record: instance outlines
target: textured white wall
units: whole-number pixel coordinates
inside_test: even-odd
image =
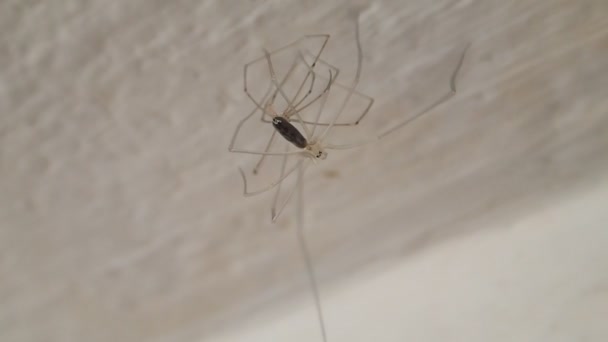
[[[252,109],[242,90],[242,64],[259,55],[260,46],[277,47],[307,33],[332,33],[326,57],[342,68],[346,79],[352,76],[355,62],[352,23],[347,14],[351,1],[37,1],[7,0],[0,2],[0,341],[203,341],[241,326],[241,322],[288,300],[308,300],[309,292],[293,233],[293,216],[285,215],[275,226],[269,223],[269,197],[242,199],[237,167],[243,159],[225,150],[237,121]],[[608,25],[606,1],[468,1],[380,0],[362,4],[361,35],[365,58],[360,90],[377,99],[368,121],[373,127],[382,128],[431,102],[447,88],[447,76],[460,46],[473,42],[462,71],[458,96],[409,128],[373,146],[334,154],[307,175],[307,231],[323,291],[353,279],[367,279],[400,265],[431,246],[507,227],[604,180],[608,166]],[[602,230],[580,227],[597,244],[608,245]],[[331,313],[330,331],[340,324],[341,313]],[[265,136],[250,136],[251,143],[262,143]],[[545,272],[559,275],[560,264]],[[525,245],[526,251],[533,254],[535,245]],[[335,304],[348,298],[336,295]],[[399,296],[393,288],[385,294]],[[310,330],[317,331],[312,317]]]
[[[608,181],[591,190],[576,192],[573,197],[524,217],[495,231],[480,233],[448,243],[438,245],[385,272],[361,276],[326,290],[325,308],[330,341],[563,341],[605,341],[608,336],[608,250],[605,245],[608,240]],[[308,301],[284,306],[266,315],[253,319],[239,331],[234,331],[214,340],[220,342],[253,341],[316,341],[319,336],[312,304]]]

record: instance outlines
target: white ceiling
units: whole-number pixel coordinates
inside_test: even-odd
[[[253,108],[243,92],[242,64],[260,55],[261,47],[276,48],[309,33],[331,33],[325,58],[341,68],[344,79],[352,78],[356,61],[349,1],[38,1],[4,0],[0,6],[0,341],[202,341],[240,329],[253,317],[295,301],[293,315],[308,303],[310,292],[293,231],[293,210],[289,209],[274,225],[270,223],[270,196],[243,198],[237,167],[249,160],[226,150],[237,122]],[[459,78],[459,92],[450,102],[380,142],[358,149],[336,152],[310,170],[306,179],[306,230],[323,294],[331,289],[364,287],[376,277],[412,277],[399,271],[414,258],[419,267],[435,265],[432,249],[445,244],[439,255],[483,259],[486,250],[478,244],[497,244],[495,257],[513,257],[497,240],[515,224],[598,186],[608,171],[608,25],[606,1],[424,1],[378,0],[362,5],[360,23],[364,62],[359,90],[376,99],[366,122],[374,129],[387,127],[428,104],[447,90],[449,73],[462,46],[472,43]],[[571,282],[573,291],[595,283],[606,298],[605,268],[587,261],[598,256],[596,249],[582,250],[578,260],[590,273],[575,274],[558,262],[514,272],[540,271],[558,279],[570,273],[582,282]],[[578,245],[595,241],[608,248],[608,240],[595,223],[573,219],[563,224],[559,241],[577,228],[589,239],[571,240]],[[454,340],[488,340],[487,335],[470,335],[447,314],[429,326],[429,331],[452,329]],[[553,234],[546,226],[527,241],[521,227],[512,240],[530,256],[544,248],[542,234]],[[498,322],[500,314],[485,321],[500,331],[524,329],[519,320]],[[340,315],[330,307],[329,336],[351,340],[336,332]],[[529,285],[525,298],[541,292],[550,283],[538,276],[539,286]],[[465,300],[445,295],[442,300],[456,312]],[[349,297],[333,291],[328,303],[346,303]],[[268,135],[252,134],[245,138],[253,144],[263,143]],[[383,296],[405,298],[398,288],[388,288]],[[405,323],[412,311],[386,311],[386,315],[403,315]],[[474,275],[482,279],[499,274],[481,269]],[[426,280],[463,284],[450,276]],[[541,302],[559,311],[549,295]],[[351,332],[370,333],[359,322]],[[445,335],[415,336],[422,341]],[[310,329],[317,329],[313,315]],[[523,224],[531,230],[539,224]]]

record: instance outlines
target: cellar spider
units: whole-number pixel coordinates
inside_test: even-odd
[[[304,54],[300,51],[285,76],[279,82],[270,56],[297,43],[293,43],[271,53],[264,49],[264,56],[246,64],[244,68],[244,91],[255,105],[254,110],[239,122],[230,143],[229,151],[260,156],[252,172],[256,175],[266,157],[280,157],[281,161],[279,177],[265,186],[255,190],[250,190],[245,172],[239,168],[243,183],[243,192],[245,196],[255,196],[276,188],[271,211],[272,221],[276,220],[296,191],[296,221],[298,242],[302,251],[313,293],[323,341],[327,341],[327,337],[318,287],[310,253],[303,232],[303,182],[304,173],[309,166],[327,158],[327,150],[349,149],[382,139],[445,102],[456,94],[456,79],[463,63],[469,44],[465,47],[450,78],[450,90],[437,100],[410,117],[379,134],[374,139],[345,144],[333,144],[326,141],[335,126],[355,126],[368,114],[374,99],[356,91],[362,67],[362,52],[359,35],[358,19],[356,23],[357,65],[355,76],[350,87],[335,82],[340,70],[319,59],[330,35],[307,36],[307,37],[325,37],[322,47],[315,56],[312,63],[307,63]],[[235,148],[235,142],[243,124],[252,118],[258,110],[262,112],[261,121],[271,123],[274,128],[264,150],[259,151]],[[250,65],[266,60],[271,81],[265,93],[259,102],[247,89],[247,72]],[[329,121],[322,121],[321,116],[332,87],[342,87],[347,93],[341,105]],[[351,122],[339,122],[353,94],[368,99],[368,103],[361,115]],[[303,63],[308,71],[293,97],[288,97],[284,87],[298,63]],[[312,92],[315,81],[318,76],[314,69],[319,61],[329,68],[329,76],[326,84],[321,93],[304,103]],[[278,201],[282,183],[296,171],[295,184],[281,203]],[[277,132],[284,138],[285,150],[278,152],[269,151]],[[300,113],[318,101],[319,103],[314,120],[305,120]],[[275,109],[275,101],[278,95],[286,102],[286,109],[279,114]],[[302,98],[298,99],[306,83],[310,78],[310,86]],[[289,157],[296,157],[300,160],[287,169]],[[273,118],[267,121],[266,116]],[[300,126],[300,131],[294,123]]]
[[[320,57],[330,37],[326,34],[305,36],[292,43],[271,52],[263,49],[264,55],[244,65],[244,91],[248,97],[255,105],[255,109],[238,123],[229,147],[229,151],[239,153],[259,154],[258,151],[251,151],[235,147],[236,141],[243,124],[249,120],[257,111],[261,112],[260,121],[270,123],[277,120],[294,121],[298,122],[308,140],[314,135],[317,126],[330,126],[330,121],[320,121],[318,115],[313,120],[302,117],[301,113],[319,100],[331,87],[334,89],[339,88],[349,91],[351,87],[335,81],[341,71],[334,66],[324,61]],[[271,59],[272,57],[302,43],[302,41],[321,38],[323,41],[316,55],[307,50],[298,50],[297,55],[282,79],[278,81]],[[250,93],[248,85],[248,70],[257,63],[267,63],[271,74],[271,80],[265,93],[259,101]],[[317,75],[314,69],[318,62],[328,69],[329,77],[326,85],[322,92],[313,97],[307,102],[303,102],[312,94]],[[369,111],[373,103],[374,99],[353,89],[353,93],[365,102],[365,110],[355,118],[341,122],[334,122],[333,126],[353,126],[358,124]],[[305,66],[306,74],[297,88],[293,97],[289,98],[284,88],[286,82],[295,77],[294,70],[301,65]],[[283,155],[284,152],[278,154],[269,151],[271,146],[275,141],[277,131],[273,130],[264,150],[252,171],[254,175],[258,173],[267,156]],[[286,109],[280,113],[275,110],[275,101],[278,95],[283,99]],[[311,82],[308,89],[299,100],[297,97],[301,96],[307,82]],[[307,61],[306,56],[312,58],[311,62]],[[273,213],[273,222],[277,217]]]
[[[249,93],[245,82],[245,91],[250,99],[255,103],[256,108],[238,124],[229,148],[231,152],[259,155],[260,157],[252,171],[256,175],[265,157],[271,156],[283,158],[280,175],[277,179],[271,182],[264,187],[254,190],[249,190],[247,178],[243,169],[239,168],[244,184],[243,194],[248,197],[260,194],[277,187],[271,211],[271,218],[274,223],[293,195],[295,188],[290,192],[282,203],[277,203],[281,183],[299,168],[306,169],[311,163],[315,164],[320,160],[324,160],[327,156],[327,150],[337,150],[354,148],[375,141],[379,140],[401,128],[445,102],[456,94],[456,79],[469,46],[465,47],[450,78],[450,90],[430,105],[371,139],[345,144],[336,144],[325,142],[335,126],[355,126],[368,114],[374,99],[356,91],[362,67],[362,51],[359,39],[358,25],[356,29],[357,49],[357,70],[352,84],[347,87],[335,81],[339,70],[319,58],[322,50],[316,55],[312,65],[307,64],[300,52],[297,57],[308,67],[308,74],[297,90],[293,98],[289,98],[282,87],[290,77],[296,63],[294,62],[283,79],[279,83],[271,59],[271,53],[264,49],[264,56],[245,65],[245,81],[246,83],[247,67],[261,58],[266,60],[271,80],[271,84],[262,100],[258,102]],[[243,123],[250,119],[258,110],[262,112],[261,121],[270,122],[274,128],[264,150],[260,151],[233,148]],[[331,89],[337,86],[347,89],[347,94],[338,110],[329,122],[321,122],[320,118]],[[307,103],[300,106],[311,92],[316,74],[313,68],[317,62],[321,62],[329,67],[329,76],[328,81],[322,92]],[[368,100],[363,112],[350,122],[338,122],[353,94],[360,96]],[[321,101],[314,120],[306,120],[300,115],[301,111],[317,101]],[[285,151],[270,152],[269,149],[275,138],[277,131],[289,144],[285,145]],[[279,93],[287,103],[287,109],[279,114],[274,108],[274,101]],[[312,79],[311,86],[307,92],[301,99],[296,100],[310,74]],[[291,156],[300,157],[299,161],[290,167],[286,169],[287,159]],[[320,134],[316,134],[318,127],[323,127]],[[273,120],[266,120],[265,116],[270,116]],[[301,131],[297,127],[293,123],[299,124]],[[335,70],[335,78],[331,70]],[[268,96],[266,103],[261,105]]]

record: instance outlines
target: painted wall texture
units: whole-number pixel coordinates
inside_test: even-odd
[[[306,230],[327,309],[330,341],[380,340],[385,341],[471,341],[608,340],[596,317],[608,316],[608,242],[605,210],[608,163],[608,6],[606,0],[556,1],[453,0],[305,1],[101,1],[41,1],[5,0],[0,2],[0,341],[220,341],[317,340],[318,333],[304,266],[295,239],[292,207],[274,225],[270,221],[270,196],[244,198],[237,168],[245,158],[226,151],[237,122],[253,108],[243,91],[243,64],[261,55],[261,47],[276,48],[311,32],[332,34],[324,58],[339,66],[345,81],[353,78],[356,62],[351,7],[361,7],[360,26],[364,60],[359,90],[376,99],[366,122],[372,130],[386,128],[429,104],[448,89],[448,76],[463,45],[472,43],[459,77],[459,93],[449,102],[391,136],[367,147],[335,152],[306,174]],[[242,138],[253,145],[263,144],[269,135],[252,132]]]

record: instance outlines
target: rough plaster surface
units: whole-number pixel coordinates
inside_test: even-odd
[[[308,289],[289,214],[271,226],[268,197],[242,199],[237,166],[241,159],[225,150],[235,125],[252,108],[242,91],[242,64],[259,55],[260,46],[278,47],[306,33],[332,33],[327,58],[352,75],[353,59],[352,24],[347,14],[350,1],[35,1],[7,0],[0,2],[0,335],[2,341],[205,341],[218,332],[236,329],[244,319],[289,298],[308,298]],[[604,1],[385,1],[365,3],[360,22],[365,58],[360,89],[377,100],[368,120],[380,128],[429,103],[446,89],[451,57],[467,41],[473,44],[461,74],[459,95],[415,124],[373,146],[337,153],[307,175],[307,230],[322,288],[367,270],[394,267],[427,247],[491,229],[502,229],[518,219],[574,195],[604,178],[608,167],[608,3]],[[606,244],[605,236],[597,236],[597,242]],[[267,138],[251,136],[253,143]]]
[[[371,276],[364,273],[344,284],[327,288],[325,292],[325,307],[330,341],[499,341],[605,341],[608,336],[606,321],[608,314],[608,272],[597,272],[608,269],[608,228],[608,212],[605,208],[608,201],[608,182],[604,181],[596,189],[577,192],[574,196],[493,230],[477,233],[449,243],[438,244],[420,253],[397,266]],[[307,300],[296,304],[284,305],[268,314],[257,316],[240,329],[226,333],[213,341],[219,342],[258,341],[319,341],[319,333],[315,326],[315,312]]]

